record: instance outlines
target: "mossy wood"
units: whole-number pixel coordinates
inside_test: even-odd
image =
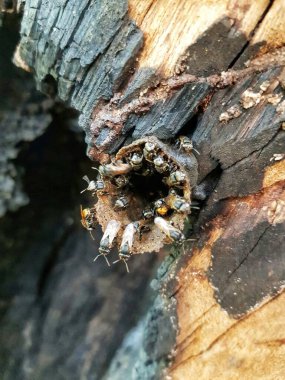
[[[185,254],[179,253],[167,259],[154,284],[158,294],[147,316],[148,324],[141,338],[135,365],[129,360],[120,368],[110,367],[106,377],[112,379],[130,378],[139,379],[165,378],[182,379],[283,379],[285,375],[284,356],[284,311],[285,241],[285,55],[285,5],[283,0],[266,1],[194,0],[101,1],[73,0],[59,2],[28,0],[22,2],[23,14],[20,42],[14,60],[20,66],[33,72],[38,89],[56,96],[80,112],[80,124],[85,131],[89,157],[96,161],[105,162],[109,154],[139,138],[151,135],[172,144],[176,136],[186,135],[191,137],[198,152],[198,192],[204,190],[207,196],[194,223],[195,242],[185,244]]]

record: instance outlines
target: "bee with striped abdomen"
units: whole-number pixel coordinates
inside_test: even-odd
[[[114,264],[120,261],[123,261],[126,267],[128,273],[129,269],[127,264],[127,260],[131,257],[135,234],[139,231],[139,223],[137,222],[132,222],[127,225],[123,233],[121,244],[119,250],[119,259],[115,261],[114,260]]]
[[[192,151],[194,151],[199,155],[201,154],[194,148],[192,140],[186,136],[181,136],[178,138],[178,142],[177,142],[180,149],[182,149],[187,153],[192,153]]]
[[[164,199],[159,199],[154,202],[154,206],[153,209],[155,214],[159,216],[164,216],[168,213],[169,209],[169,208]]]
[[[97,225],[97,221],[95,211],[95,209],[91,208],[84,208],[84,210],[80,204],[81,219],[81,223],[83,227],[89,231],[92,238],[94,240],[92,233],[92,230],[94,230],[96,225]]]
[[[128,207],[129,203],[129,201],[127,197],[123,195],[116,199],[116,200],[114,204],[114,208],[118,210],[126,209]]]
[[[177,228],[175,227],[170,223],[161,217],[156,217],[154,220],[155,225],[159,228],[160,232],[161,231],[173,242],[179,243],[179,244],[184,242],[185,241],[185,237],[183,233]]]
[[[132,170],[132,166],[130,164],[121,162],[122,161],[118,161],[113,163],[102,165],[99,166],[99,173],[104,177],[113,177],[119,175],[127,174],[128,173]]]
[[[166,204],[172,209],[176,211],[181,213],[185,213],[189,214],[190,212],[190,203],[186,201],[183,197],[179,196],[175,191],[176,190],[171,189],[168,196],[165,199]]]
[[[136,152],[132,154],[129,161],[131,166],[132,166],[133,170],[136,170],[134,171],[141,169],[141,168],[143,164],[143,154],[141,154],[137,152]]]
[[[162,174],[168,171],[169,171],[170,167],[169,163],[161,156],[158,156],[153,159],[153,163],[157,172]]]
[[[164,178],[163,177],[163,182],[170,187],[175,187],[182,188],[186,180],[186,176],[182,171],[178,170],[171,172],[169,176]]]
[[[113,243],[116,238],[121,225],[121,223],[115,220],[112,220],[108,222],[106,229],[100,242],[99,250],[99,254],[95,257],[94,262],[99,258],[97,257],[103,256],[107,263],[109,267],[111,265],[110,264],[106,256],[110,253],[111,249],[112,249]]]
[[[144,147],[143,149],[143,153],[145,160],[152,163],[156,152],[157,148],[156,144],[155,144],[151,142],[146,142]]]

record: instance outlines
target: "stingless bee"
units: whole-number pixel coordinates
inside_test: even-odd
[[[124,163],[121,161],[116,161],[118,162],[102,165],[99,166],[99,173],[104,177],[113,177],[115,176],[129,173],[132,169],[132,167],[130,164]]]
[[[131,257],[133,244],[135,235],[139,230],[139,223],[137,222],[132,222],[127,225],[123,233],[121,244],[119,250],[119,259],[113,262],[113,264],[114,264],[120,261],[123,261],[126,267],[127,272],[129,273],[129,269],[127,264],[127,260]]]
[[[159,199],[154,202],[154,212],[155,214],[160,216],[164,216],[168,213],[169,209],[169,208],[164,199]]]
[[[162,174],[168,171],[169,171],[170,167],[169,163],[161,156],[157,156],[157,157],[153,159],[153,163],[157,172],[161,173]]]
[[[134,170],[138,170],[141,169],[143,162],[143,154],[140,154],[136,152],[135,153],[134,152],[130,158],[130,163],[132,167]]]
[[[186,175],[181,171],[179,170],[173,171],[175,172],[170,173],[169,177],[167,177],[163,178],[163,182],[170,187],[174,186],[180,188],[181,186],[182,188],[184,184],[186,179]]]
[[[186,136],[180,136],[178,139],[178,144],[179,148],[184,150],[187,153],[192,153],[192,151],[194,151],[199,155],[201,154],[194,148],[192,140]]]
[[[143,150],[143,154],[145,158],[148,162],[152,162],[156,151],[156,144],[150,142],[146,142],[144,147]]]
[[[82,193],[86,191],[103,191],[105,188],[105,184],[103,180],[101,178],[96,180],[97,181],[91,180],[91,182],[86,174],[84,177],[83,175],[83,180],[85,180],[86,181],[88,185],[87,188],[83,189],[80,193]]]
[[[175,242],[181,244],[185,241],[185,237],[183,233],[177,228],[161,217],[155,217],[154,222],[155,224],[159,229],[161,231],[173,242]]]
[[[109,254],[112,248],[113,244],[114,241],[117,236],[118,232],[120,228],[121,224],[120,222],[115,220],[112,220],[108,222],[106,229],[100,242],[99,250],[99,254],[95,257],[94,262],[98,259],[98,257],[102,256],[104,257],[106,261],[108,266],[110,266],[110,264],[106,256]]]
[[[129,201],[127,197],[125,196],[119,196],[121,197],[117,198],[114,205],[115,209],[126,209],[128,206],[129,205]]]
[[[91,208],[84,208],[84,210],[80,204],[81,219],[81,223],[84,228],[88,230],[93,240],[94,240],[94,238],[92,234],[92,230],[94,230],[97,223],[96,215],[95,213],[95,209]]]
[[[124,175],[118,175],[120,176],[115,176],[112,181],[115,185],[118,188],[122,188],[126,187],[129,183],[129,179],[130,180],[128,176]]]
[[[165,199],[166,204],[172,209],[182,213],[190,213],[191,206],[189,202],[188,202],[182,197],[176,194],[175,190],[171,189],[168,196]]]
[[[154,210],[151,209],[151,208],[147,208],[143,210],[142,213],[142,217],[147,220],[150,219],[152,219],[154,216]]]
[[[151,175],[155,174],[155,169],[154,171],[153,167],[147,166],[148,167],[143,167],[142,172],[141,170],[140,175],[145,177],[149,176],[153,176]]]

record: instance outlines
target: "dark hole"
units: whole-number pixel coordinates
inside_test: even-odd
[[[130,186],[129,193],[134,196],[132,198],[131,204],[128,208],[128,215],[130,219],[134,221],[142,218],[142,213],[144,209],[153,207],[153,202],[168,195],[169,189],[162,181],[163,177],[164,177],[170,174],[168,173],[161,174],[156,171],[153,172],[153,174],[146,176],[141,175],[141,171],[132,172],[130,179]],[[169,210],[168,215],[172,215],[172,210]]]
[[[46,75],[41,84],[41,91],[50,96],[51,97],[55,97],[57,93],[57,83],[55,79],[54,79],[52,75],[48,74],[49,75]]]
[[[144,198],[146,201],[146,203],[150,203],[160,198],[167,196],[168,192],[168,187],[161,181],[165,175],[156,172],[152,175],[147,176],[143,176],[139,173],[133,173],[130,180],[133,192],[138,196]]]

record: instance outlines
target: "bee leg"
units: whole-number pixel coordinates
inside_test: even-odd
[[[87,189],[86,187],[85,189],[83,189],[80,193],[80,194],[84,193]]]
[[[194,147],[192,148],[194,152],[196,152],[199,156],[200,154],[200,152],[196,149]]]
[[[93,241],[94,240],[95,240],[94,236],[92,234],[92,230],[89,230],[90,235]]]
[[[103,254],[99,254],[94,258],[93,262],[94,262],[101,256],[103,256],[106,261],[107,264],[110,268],[110,263],[105,254],[101,253]]]
[[[103,255],[108,266],[110,267],[111,266],[109,261],[106,255]]]
[[[129,270],[128,264],[127,263],[125,259],[120,259],[116,260],[112,263],[114,264],[119,263],[117,262],[123,261],[126,267],[127,272],[130,273]]]
[[[100,175],[101,177],[101,174],[99,170],[97,169],[99,168],[94,167],[90,167],[93,169],[97,171]]]
[[[123,261],[126,267],[127,273],[129,273],[129,268],[127,263],[123,258]]]

